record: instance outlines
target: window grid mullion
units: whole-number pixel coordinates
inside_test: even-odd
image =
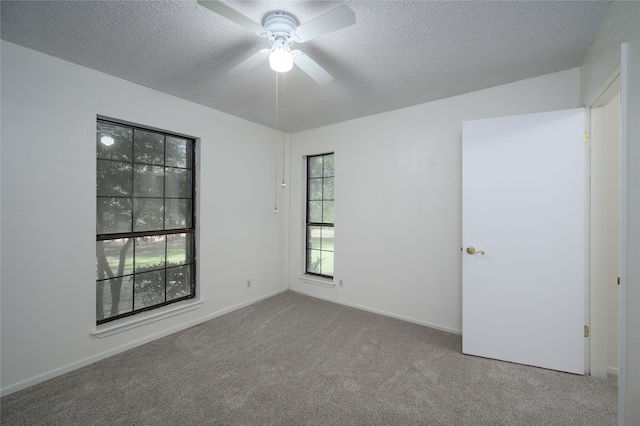
[[[127,238],[131,237],[152,236],[167,235],[183,233],[190,233],[192,234],[196,231],[192,228],[178,228],[174,229],[167,230],[149,231],[141,231],[125,233],[103,234],[97,234],[97,241],[102,241],[106,240]]]
[[[132,293],[131,308],[131,312],[135,312],[135,291],[137,275],[136,272],[136,250],[137,242],[135,237],[131,237],[133,238],[133,244],[132,242],[133,250],[133,272],[132,277],[133,275],[132,284]]]
[[[134,163],[135,149],[135,133],[136,132],[132,131],[131,162],[130,161],[131,168],[131,178],[130,180],[131,184],[130,191],[131,213],[131,226],[130,228],[131,232],[135,232],[135,224],[136,220],[135,211],[135,196],[134,192],[135,188],[135,167]]]
[[[166,162],[167,148],[167,143],[166,134],[163,134],[163,183],[162,181],[163,189],[163,195],[162,218],[162,229],[166,230],[166,186],[166,180],[167,166]],[[164,268],[163,272],[164,276],[163,284],[164,302],[167,302],[167,283],[168,249],[169,235],[165,234],[165,245]]]
[[[166,160],[167,148],[166,135],[163,135],[163,174],[163,206],[162,213],[163,211],[162,218],[163,216],[162,223],[162,229],[166,229],[166,175],[167,169]]]

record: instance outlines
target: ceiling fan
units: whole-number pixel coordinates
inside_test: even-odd
[[[217,0],[198,0],[199,4],[251,31],[256,33],[260,36],[268,38],[271,48],[260,50],[230,70],[229,74],[239,74],[250,70],[268,58],[272,69],[278,72],[285,72],[290,70],[294,64],[307,74],[320,85],[325,85],[332,81],[333,77],[325,70],[308,56],[300,50],[291,50],[291,46],[294,42],[301,43],[349,26],[355,23],[355,14],[348,6],[342,5],[299,26],[297,19],[291,14],[283,11],[274,11],[266,14],[261,25],[222,2]]]

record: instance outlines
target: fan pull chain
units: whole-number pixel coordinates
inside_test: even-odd
[[[282,189],[286,189],[285,176],[285,138],[283,134],[282,147],[282,181],[281,185]],[[283,109],[285,109],[286,95],[286,73],[284,73],[283,78]]]
[[[278,138],[278,108],[279,110],[278,102],[279,92],[278,87],[279,77],[279,73],[276,72],[276,97],[275,102],[276,106],[275,111],[275,119],[276,123],[275,128],[275,141],[276,145],[275,154],[275,168],[274,166],[275,173],[274,196],[274,206],[273,213],[277,214],[278,210],[277,203],[277,192],[278,180],[277,176],[278,172],[278,152],[277,148]]]

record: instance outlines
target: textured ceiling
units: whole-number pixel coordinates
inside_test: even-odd
[[[357,14],[355,25],[293,47],[302,50],[334,76],[334,81],[321,87],[296,67],[280,80],[279,129],[294,132],[396,109],[579,66],[584,58],[611,3],[598,1],[398,1],[227,1],[229,5],[259,23],[268,11],[287,10],[303,23],[342,4],[348,5]],[[265,62],[243,75],[229,76],[227,71],[261,48],[268,47],[268,42],[192,1],[3,1],[0,5],[2,39],[145,86],[275,128],[275,74]]]

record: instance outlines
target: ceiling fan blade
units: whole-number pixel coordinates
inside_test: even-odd
[[[263,34],[264,30],[263,26],[220,1],[214,0],[197,0],[198,4],[207,8],[214,12],[243,27],[250,31]]]
[[[297,50],[293,52],[294,54],[294,64],[307,74],[320,85],[325,85],[329,83],[333,80],[333,77],[325,70],[308,56],[302,52]]]
[[[294,32],[296,41],[301,42],[307,41],[312,39],[352,25],[356,22],[355,12],[345,5],[341,6],[315,18],[297,27]]]
[[[269,49],[262,49],[257,52],[242,62],[237,65],[228,72],[228,74],[233,75],[237,75],[249,71],[268,58],[270,51]]]

